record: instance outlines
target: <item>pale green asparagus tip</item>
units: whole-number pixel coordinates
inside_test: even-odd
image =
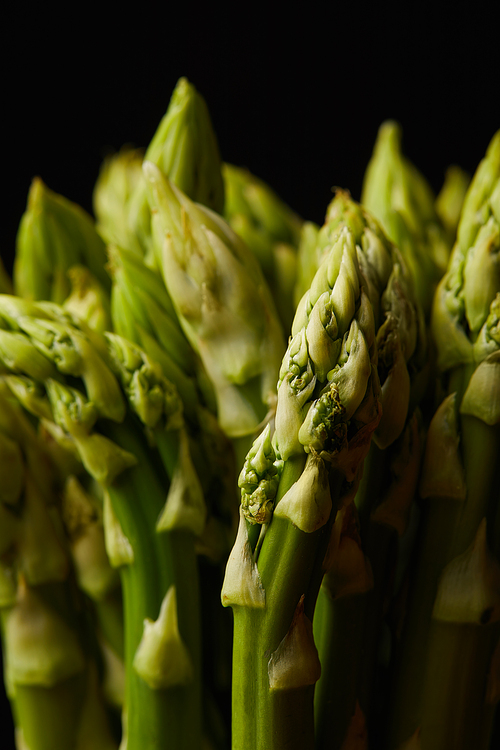
[[[409,274],[399,253],[386,238],[376,220],[344,191],[339,191],[328,209],[326,225],[319,231],[327,253],[308,290],[299,303],[292,328],[292,337],[280,371],[274,442],[278,455],[284,460],[307,451],[339,457],[344,456],[351,436],[349,426],[353,419],[368,426],[366,434],[377,427],[375,435],[383,447],[397,438],[403,429],[409,404],[409,376],[406,364],[415,353],[419,336],[417,307],[413,297]],[[341,467],[351,479],[357,475],[356,461]]]
[[[272,292],[284,329],[289,331],[295,308],[294,299],[297,271],[297,250],[300,239],[302,221],[276,194],[267,184],[253,175],[247,170],[232,165],[224,164],[223,172],[226,198],[224,212],[225,218],[237,234],[242,238],[258,259],[267,282]]]
[[[266,183],[253,175],[249,170],[228,164],[223,164],[223,173],[226,195],[224,210],[224,216],[233,227],[233,219],[240,215],[247,217],[250,221],[253,228],[270,242],[286,242],[297,248],[300,237],[302,222],[299,216],[288,207]]]
[[[156,247],[161,257],[164,280],[187,338],[200,357],[216,394],[219,422],[228,435],[234,437],[253,433],[273,404],[275,383],[284,346],[282,331],[271,297],[254,256],[221,218],[204,207],[193,203],[160,173],[153,164],[146,162],[144,166],[153,218],[153,229]]]
[[[399,247],[413,275],[417,297],[425,312],[429,312],[434,287],[445,269],[451,248],[451,242],[436,212],[434,194],[426,180],[416,167],[403,155],[401,147],[402,128],[393,121],[384,122],[379,131],[372,158],[366,170],[362,193],[362,202],[379,220],[390,239]]]
[[[170,101],[168,109],[146,151],[145,160],[155,163],[165,175],[191,199],[222,214],[224,204],[224,185],[222,175],[222,165],[217,141],[205,100],[185,77],[179,79]]]
[[[302,282],[308,281],[306,291],[313,287],[314,275],[336,241],[339,234],[344,226],[348,227],[353,236],[357,249],[358,261],[363,279],[363,284],[373,309],[376,327],[381,323],[380,297],[393,270],[394,247],[389,241],[373,215],[352,199],[346,190],[337,189],[335,196],[328,207],[324,224],[317,232],[312,224],[307,231],[308,225],[304,225],[303,243],[300,249],[299,260],[306,272]],[[297,307],[302,306],[306,297],[305,292]],[[297,329],[296,320],[293,329]],[[335,273],[335,265],[331,271]]]
[[[346,191],[338,190],[328,209],[325,225],[320,231],[321,243],[327,243],[344,227],[348,227],[354,236],[363,292],[361,299],[360,315],[373,316],[374,328],[366,340],[372,357],[374,331],[376,331],[377,369],[381,386],[382,418],[374,436],[379,447],[386,447],[398,437],[404,426],[410,398],[410,379],[407,364],[411,362],[411,370],[418,373],[426,362],[427,340],[423,314],[416,298],[410,269],[399,250],[389,241],[375,218],[362,206],[354,201]],[[367,329],[373,325],[366,323]]]
[[[17,295],[34,300],[51,300],[61,304],[71,292],[67,271],[71,267],[79,264],[86,265],[107,291],[109,291],[110,281],[104,269],[106,258],[104,242],[97,233],[92,219],[82,208],[48,189],[39,178],[35,178],[30,189],[27,208],[21,220],[16,243],[16,257],[14,265],[14,288]]]
[[[67,273],[71,286],[71,292],[63,304],[64,309],[77,318],[83,321],[92,329],[100,333],[112,329],[109,294],[85,266],[79,265],[70,268]]]
[[[500,190],[499,186],[500,162],[500,130],[498,130],[493,137],[487,149],[486,154],[480,163],[473,177],[465,198],[460,219],[457,235],[457,242],[464,253],[469,247],[473,246],[480,228],[487,222],[492,213],[500,223]]]
[[[432,332],[437,345],[439,368],[444,371],[463,364],[477,362],[497,349],[494,331],[497,306],[497,296],[500,291],[500,266],[498,262],[500,247],[500,132],[498,130],[473,178],[465,199],[457,235],[457,239],[446,274],[441,281],[435,295],[432,316]]]
[[[97,231],[107,244],[112,243],[128,248],[141,256],[142,252],[138,239],[130,225],[129,214],[129,203],[138,186],[142,179],[142,170],[143,152],[138,149],[133,149],[125,147],[115,154],[106,158],[101,168],[93,193],[93,207],[97,222],[96,227]]]
[[[435,209],[443,225],[447,231],[450,240],[454,243],[465,196],[470,183],[471,176],[457,165],[451,165],[446,171],[443,185],[435,200]]]

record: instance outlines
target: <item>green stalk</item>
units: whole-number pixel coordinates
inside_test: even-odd
[[[108,489],[119,523],[133,550],[133,562],[121,568],[124,603],[125,641],[125,658],[127,679],[126,698],[128,749],[149,748],[153,749],[172,746],[180,748],[196,748],[200,746],[200,645],[197,580],[193,538],[178,532],[157,535],[154,530],[165,501],[165,490],[151,466],[146,453],[137,438],[120,426],[112,436],[139,458],[139,465],[127,471]],[[176,585],[179,628],[191,656],[194,672],[190,684],[162,689],[152,689],[134,669],[134,660],[143,632],[144,618],[156,620],[163,596],[172,584]]]
[[[419,545],[419,552],[413,566],[414,575],[406,620],[405,633],[397,660],[398,665],[393,691],[392,719],[390,725],[391,747],[398,747],[398,743],[409,737],[421,723],[422,704],[425,699],[424,681],[426,660],[432,658],[428,653],[430,638],[431,616],[441,571],[454,557],[464,551],[472,542],[476,530],[483,517],[491,517],[495,511],[496,499],[490,488],[498,486],[500,475],[497,458],[500,450],[500,426],[490,427],[474,417],[463,417],[461,439],[467,500],[433,496],[427,500],[422,525],[423,530]],[[436,664],[434,674],[442,671]],[[427,665],[428,673],[432,667]]]
[[[308,681],[318,676],[319,663],[311,659],[309,679],[305,675],[305,684],[281,689],[269,689],[269,660],[289,631],[301,597],[307,592],[308,596],[302,606],[311,612],[319,583],[311,583],[319,544],[325,551],[328,540],[328,528],[323,528],[314,534],[307,534],[293,527],[289,521],[276,518],[268,529],[258,561],[266,597],[265,609],[251,610],[235,609],[235,659],[233,665],[233,716],[238,719],[233,724],[233,750],[272,748],[276,750],[289,746],[293,736],[304,749],[313,748],[313,683]],[[267,550],[280,549],[279,561],[271,551],[274,565],[270,565]],[[299,611],[298,616],[305,619],[305,614]],[[316,648],[312,643],[312,658]],[[240,707],[243,695],[244,708]]]
[[[434,732],[435,715],[451,718],[448,698],[451,688],[446,684],[439,654],[443,646],[443,626],[431,618],[444,619],[436,611],[448,570],[465,556],[484,518],[487,522],[491,546],[495,549],[499,541],[492,537],[498,505],[500,434],[500,416],[498,393],[498,323],[500,307],[500,277],[496,260],[500,243],[497,215],[500,182],[500,135],[499,131],[494,137],[473,179],[464,203],[457,239],[446,274],[438,287],[433,306],[432,329],[436,344],[438,367],[448,381],[448,396],[438,409],[430,425],[420,487],[422,496],[428,499],[423,515],[421,537],[414,567],[415,575],[395,671],[392,713],[389,729],[389,748],[397,748],[419,729],[424,749],[432,737],[440,737],[443,744],[428,746],[449,748],[447,737],[454,737],[450,725]],[[457,616],[453,608],[444,618],[449,623],[460,623],[460,628],[449,633],[448,660],[457,659],[452,674],[462,667],[461,648],[472,664],[476,631],[467,625],[475,621],[470,614]],[[484,706],[478,711],[476,698],[457,695],[455,700],[456,716],[453,722],[461,725],[467,738],[475,731],[474,747],[483,730]],[[470,676],[471,685],[480,680],[486,681],[485,662],[481,657],[476,660],[477,675]],[[451,590],[457,600],[467,601],[467,591],[458,576]],[[484,689],[479,703],[486,699]],[[490,642],[490,656],[494,644]]]
[[[322,673],[315,692],[316,722],[316,748],[341,748],[348,732],[350,722],[355,713],[358,693],[358,678],[361,662],[364,656],[363,623],[367,604],[365,595],[359,594],[333,599],[326,587],[321,586],[314,618],[315,637],[318,649],[322,656]]]
[[[488,672],[492,654],[500,633],[500,627],[498,623],[487,626],[433,621],[429,636],[428,670],[433,670],[426,679],[423,709],[424,720],[421,726],[420,739],[422,750],[489,750],[495,706],[485,704],[485,676]]]

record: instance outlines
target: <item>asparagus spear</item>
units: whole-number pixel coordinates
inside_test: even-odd
[[[87,267],[105,290],[109,292],[110,281],[104,269],[105,259],[105,245],[95,230],[92,218],[77,205],[48,189],[40,178],[35,178],[29,192],[27,209],[22,218],[17,237],[13,278],[15,293],[30,300],[51,300],[57,303],[62,303],[70,293],[71,288],[67,273],[70,267],[81,264]]]
[[[299,243],[302,220],[287,205],[283,203],[269,186],[246,170],[229,164],[223,164],[223,171],[225,194],[224,216],[234,230],[255,254],[258,259],[275,300],[282,324],[285,331],[289,330],[292,322],[295,308],[293,297],[296,273],[296,251]]]
[[[374,475],[381,462],[380,450],[372,444],[364,473],[363,485],[356,502],[361,515],[361,520],[351,498],[346,503],[346,509],[338,514],[334,524],[330,569],[320,590],[314,622],[314,634],[317,639],[322,667],[322,675],[316,689],[315,700],[317,747],[341,747],[354,717],[358,726],[368,708],[365,690],[358,684],[358,672],[368,667],[370,639],[375,637],[375,632],[364,634],[365,620],[370,618],[382,585],[380,577],[387,555],[388,534],[378,534],[369,548],[373,564],[367,558],[367,528],[376,493]],[[376,339],[378,378],[381,384],[382,419],[374,433],[374,440],[380,448],[385,448],[396,440],[404,429],[410,402],[410,380],[408,368],[419,350],[417,308],[412,297],[410,280],[400,255],[383,234],[372,217],[358,205],[345,192],[339,191],[327,210],[327,222],[320,232],[324,237],[346,225],[350,228],[356,243],[360,266],[373,308]],[[374,631],[379,622],[372,622]]]
[[[398,279],[400,267],[397,252],[370,230],[361,246],[352,227],[364,214],[353,203],[350,221],[337,222],[330,250],[296,312],[291,339],[280,373],[274,436],[267,427],[248,454],[239,482],[242,489],[242,516],[239,535],[227,566],[222,602],[233,607],[235,624],[233,683],[233,748],[284,748],[293,738],[305,747],[313,747],[312,687],[319,677],[319,661],[312,637],[311,620],[326,561],[325,557],[337,511],[352,500],[371,438],[380,421],[380,384],[375,364],[377,355],[376,329],[383,314],[380,298],[390,278]],[[401,326],[410,355],[413,337],[405,327]],[[261,524],[260,532],[255,533],[255,523]],[[372,219],[371,226],[381,233]]]
[[[117,333],[140,345],[150,356],[161,364],[167,378],[174,383],[185,405],[186,413],[191,419],[195,419],[194,413],[199,399],[195,380],[197,369],[196,357],[181,328],[170,297],[161,278],[145,264],[142,257],[112,244],[108,249],[110,260],[110,271],[113,283],[111,297],[113,328]]]
[[[111,318],[109,294],[85,266],[77,265],[70,268],[67,273],[71,286],[71,292],[64,302],[64,308],[79,319],[85,321],[90,328],[102,333],[111,328]]]
[[[487,654],[492,654],[494,643],[494,617],[457,616],[437,603],[451,597],[467,608],[468,589],[455,581],[452,589],[446,571],[458,567],[467,550],[482,550],[481,555],[486,558],[484,530],[480,531],[483,517],[489,522],[488,546],[497,545],[491,529],[498,512],[498,453],[500,449],[498,398],[498,323],[500,308],[500,277],[498,271],[500,196],[500,132],[497,132],[476,172],[465,199],[455,245],[447,272],[440,283],[434,299],[432,329],[437,349],[437,360],[448,395],[441,404],[430,425],[421,484],[421,494],[427,500],[419,553],[414,565],[415,577],[399,656],[390,729],[390,747],[397,747],[420,727],[421,747],[467,747],[472,740],[477,748],[487,747],[490,724],[488,707],[484,703],[486,676],[482,673],[483,686],[474,697],[465,685],[459,695],[452,687],[454,669],[471,669],[468,686],[473,689]],[[485,575],[491,577],[487,567],[482,566]],[[447,659],[447,668],[442,667],[441,659]]]
[[[193,200],[199,202],[220,213],[224,204],[224,189],[218,145],[206,103],[194,86],[185,78],[180,78],[173,93],[166,113],[159,125],[146,151],[144,159],[153,163]],[[141,153],[136,151],[123,151],[104,163],[94,194],[94,206],[101,232],[107,241],[144,256],[148,265],[154,267],[159,265],[153,247],[146,184],[140,172]]]
[[[115,244],[126,248],[140,256],[143,251],[137,236],[130,225],[129,212],[129,203],[142,179],[142,172],[143,150],[123,147],[117,154],[109,155],[102,164],[93,192],[93,208],[96,219],[96,229],[106,244]]]
[[[164,280],[185,335],[201,359],[215,391],[219,424],[229,437],[250,436],[274,406],[274,385],[284,347],[281,329],[272,300],[256,260],[246,246],[222,219],[202,206],[192,202],[151,163],[146,162],[144,168],[153,220],[153,229]]]
[[[444,182],[435,200],[435,209],[441,221],[447,232],[451,246],[453,246],[456,238],[456,234],[465,196],[471,179],[470,175],[456,165],[452,165],[446,170]]]
[[[387,121],[380,127],[372,158],[365,173],[361,201],[381,222],[390,239],[400,248],[413,276],[417,298],[426,316],[430,311],[434,289],[446,266],[451,247],[451,243],[440,221],[434,205],[435,200],[432,190],[423,176],[410,161],[403,156],[401,150],[401,127],[393,121]]]
[[[204,534],[206,554],[217,556],[217,548],[226,555],[226,544],[220,537],[225,535],[224,526],[229,526],[229,534],[233,534],[236,523],[235,474],[233,451],[211,411],[215,409],[212,386],[198,357],[185,337],[162,279],[144,264],[143,258],[117,247],[110,247],[113,283],[112,300],[114,327],[117,333],[140,345],[145,352],[162,366],[165,375],[175,386],[182,400],[191,447],[198,474],[202,479],[204,494],[211,511],[209,526]],[[200,538],[198,547],[204,543]]]

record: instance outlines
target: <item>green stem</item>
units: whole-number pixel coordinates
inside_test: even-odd
[[[81,673],[49,688],[38,686],[30,686],[18,685],[15,690],[16,723],[22,730],[23,737],[27,747],[33,750],[72,750],[75,746],[79,727],[87,680],[86,673]]]
[[[423,514],[418,552],[413,569],[415,573],[410,600],[408,604],[404,632],[397,659],[392,695],[392,709],[389,724],[389,749],[396,748],[413,734],[422,721],[423,703],[426,691],[425,674],[442,670],[438,662],[431,665],[430,658],[437,653],[431,641],[431,617],[439,578],[443,569],[452,559],[466,550],[472,542],[482,519],[487,518],[489,530],[493,525],[498,499],[498,488],[500,481],[500,425],[490,426],[475,417],[460,415],[461,438],[460,445],[467,489],[466,501],[451,500],[443,497],[431,498]],[[457,391],[459,403],[467,381],[468,370],[464,368],[451,378],[450,385]]]
[[[118,656],[123,659],[124,651],[123,612],[123,605],[120,592],[112,591],[103,600],[94,600],[93,605],[95,609],[99,627],[104,638]]]
[[[110,436],[124,448],[134,453],[138,459],[138,464],[124,473],[109,490],[114,510],[134,553],[134,562],[121,568],[124,603],[125,635],[126,697],[128,750],[158,750],[171,747],[187,750],[196,750],[201,744],[201,719],[199,665],[200,661],[199,604],[198,580],[193,537],[189,533],[174,532],[157,534],[156,523],[165,502],[168,485],[166,478],[162,482],[153,468],[141,441],[122,425],[110,430]],[[154,690],[134,671],[133,662],[143,631],[144,618],[157,619],[163,598],[172,584],[176,587],[179,628],[183,640],[187,646],[194,666],[194,676],[190,685]]]
[[[288,519],[274,515],[259,549],[257,564],[266,598],[265,609],[247,609],[235,606],[235,627],[233,665],[233,750],[283,750],[295,745],[304,750],[312,750],[314,743],[313,685],[307,682],[292,688],[271,689],[269,679],[269,660],[289,631],[300,600],[304,596],[304,614],[312,621],[317,596],[323,573],[322,564],[335,514],[333,510],[328,522],[315,532],[305,533],[293,525]],[[287,461],[280,484],[279,500],[301,474],[305,462],[301,458]],[[334,508],[336,508],[341,480],[336,474],[331,483],[331,494]],[[250,681],[247,675],[255,675]]]
[[[318,598],[314,621],[314,634],[321,661],[321,676],[316,688],[315,701],[316,748],[328,748],[328,750],[339,750],[345,738],[351,719],[354,715],[358,696],[358,675],[364,652],[363,645],[363,623],[366,606],[366,595],[347,596],[333,600],[325,588],[321,587]]]
[[[486,625],[438,622],[434,620],[431,625],[428,664],[428,675],[423,703],[423,720],[421,728],[420,741],[422,750],[487,750],[490,746],[490,735],[494,717],[494,705],[485,705],[485,677],[488,671],[492,652],[500,632],[500,624]]]

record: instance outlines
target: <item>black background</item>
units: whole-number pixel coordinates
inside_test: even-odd
[[[6,28],[4,53],[3,182],[8,194],[7,212],[2,211],[2,255],[9,262],[13,252],[17,228],[32,177],[39,174],[49,187],[91,210],[91,193],[104,152],[127,143],[147,145],[166,109],[177,79],[185,74],[207,99],[224,160],[245,166],[270,183],[287,202],[305,218],[321,222],[334,185],[345,187],[358,199],[363,175],[380,123],[394,117],[403,125],[405,151],[438,191],[448,164],[458,163],[473,173],[500,121],[499,29],[487,3],[451,4],[448,11],[438,4],[351,4],[333,2],[320,12],[314,4],[303,12],[244,4],[218,9],[178,1],[161,4],[137,3],[133,12],[108,12],[77,4],[73,17],[22,5],[17,22]]]
[[[448,164],[458,163],[472,174],[500,122],[499,32],[493,3],[448,4],[402,3],[397,5],[331,2],[319,11],[319,4],[277,5],[239,4],[198,7],[178,1],[159,4],[143,2],[128,10],[118,3],[114,12],[80,2],[59,10],[27,4],[10,7],[3,24],[2,72],[3,84],[1,175],[3,186],[0,253],[10,268],[17,229],[32,177],[39,174],[49,187],[91,210],[91,192],[104,154],[126,143],[147,146],[166,108],[177,79],[185,74],[207,99],[224,160],[246,166],[269,183],[302,217],[321,222],[334,185],[346,187],[359,199],[362,178],[381,121],[395,117],[403,126],[405,151],[438,191]],[[8,725],[0,729],[0,748],[10,750]]]

